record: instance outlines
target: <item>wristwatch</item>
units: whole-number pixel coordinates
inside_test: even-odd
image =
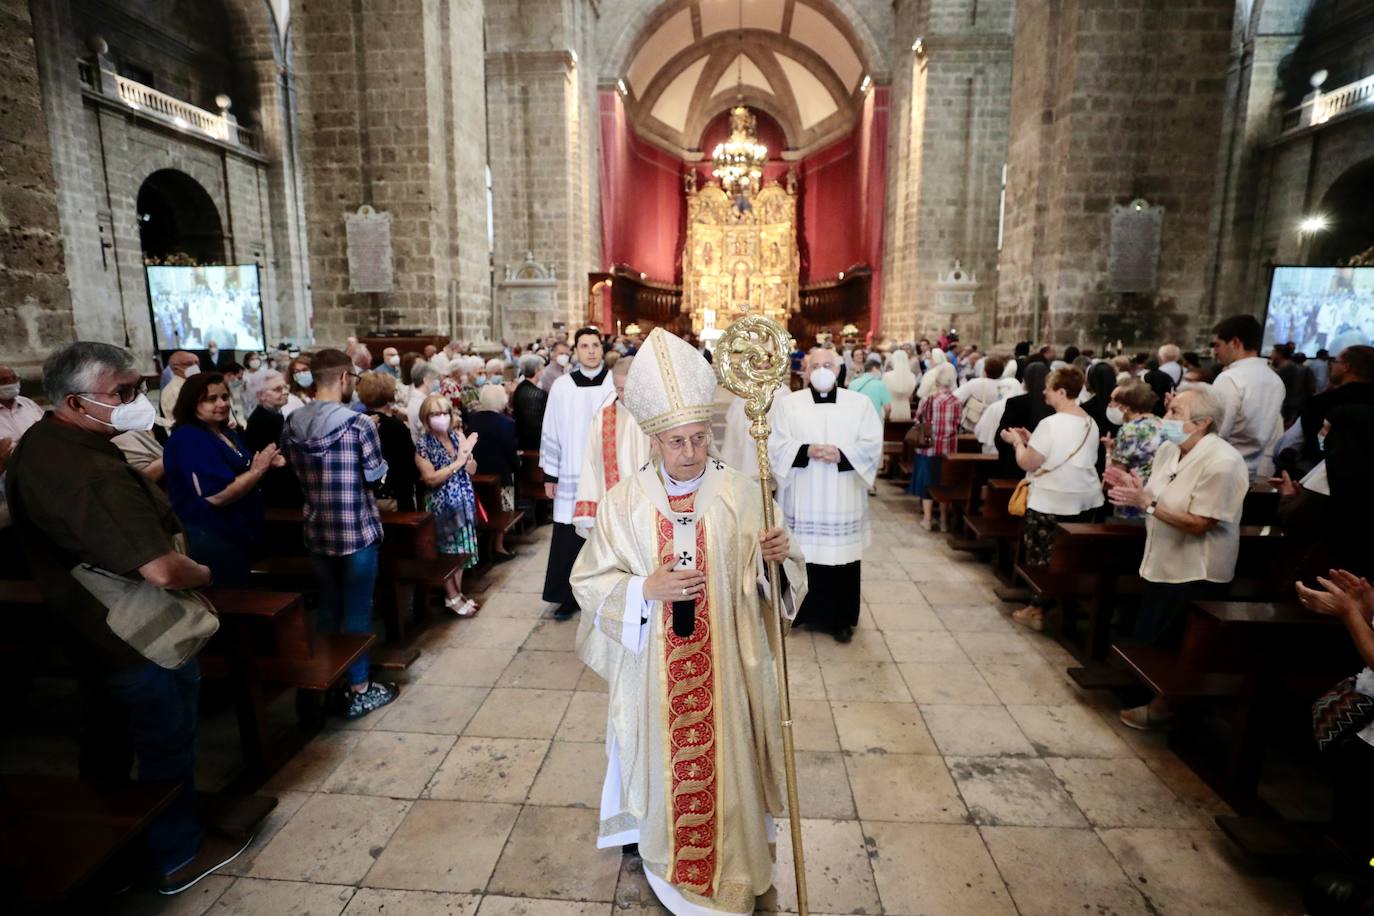
[[[1156,512],[1157,500],[1152,500],[1144,510],[1147,516],[1154,516]]]

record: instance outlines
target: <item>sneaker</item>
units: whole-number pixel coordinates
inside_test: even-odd
[[[360,692],[350,691],[349,705],[343,714],[346,719],[357,719],[391,703],[398,696],[398,690],[394,684],[385,684],[372,680],[366,690]]]
[[[246,850],[253,840],[251,835],[244,839],[233,840],[213,834],[207,834],[194,858],[185,865],[162,878],[159,893],[166,896],[176,895],[190,888],[217,870],[233,861]]]
[[[1123,710],[1120,714],[1120,719],[1122,723],[1131,728],[1142,731],[1148,731],[1157,730],[1169,727],[1172,723],[1173,717],[1172,713],[1159,713],[1152,711],[1150,705],[1146,704],[1139,707]]]

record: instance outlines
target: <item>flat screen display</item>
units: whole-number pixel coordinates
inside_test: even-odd
[[[224,351],[261,351],[265,345],[258,268],[256,264],[239,265],[181,266],[146,266],[152,317],[158,350],[204,350],[212,340]]]
[[[1374,267],[1313,267],[1279,266],[1274,268],[1270,288],[1262,351],[1267,353],[1274,343],[1293,343],[1298,351],[1312,357],[1320,349],[1327,349],[1333,357],[1347,346],[1356,344],[1369,345],[1374,339]]]

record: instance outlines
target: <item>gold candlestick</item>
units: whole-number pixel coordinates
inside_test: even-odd
[[[745,400],[745,412],[751,421],[750,434],[755,441],[765,529],[774,528],[771,466],[766,443],[771,432],[768,416],[775,390],[787,381],[790,369],[789,334],[777,322],[761,314],[751,314],[736,320],[724,331],[716,347],[714,364],[719,381],[726,389]],[[795,760],[793,726],[790,705],[785,644],[781,624],[781,599],[778,563],[767,562],[771,607],[770,626],[774,644],[780,704],[787,800],[792,842],[798,911],[801,916],[809,915]]]

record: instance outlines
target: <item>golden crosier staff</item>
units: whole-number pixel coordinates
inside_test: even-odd
[[[763,315],[755,314],[740,318],[723,332],[716,349],[714,363],[719,381],[726,389],[745,400],[745,412],[751,421],[750,434],[755,441],[765,529],[774,528],[771,466],[766,442],[771,432],[768,414],[775,390],[787,381],[790,367],[789,335],[777,322]],[[788,809],[790,823],[799,916],[808,916],[808,907],[787,670],[786,650],[781,627],[781,599],[778,563],[767,562],[771,609],[769,624],[774,645],[779,693]]]

